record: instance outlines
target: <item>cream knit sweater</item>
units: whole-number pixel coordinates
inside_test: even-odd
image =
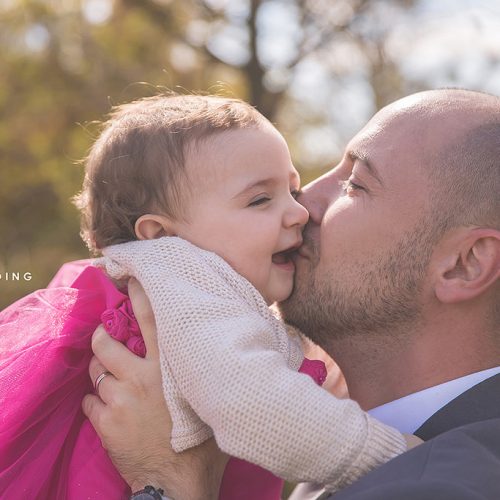
[[[202,250],[186,241],[176,237],[164,237],[160,239],[130,242],[106,248],[98,265],[102,265],[111,277],[119,280],[133,275],[140,281],[151,303],[156,319],[164,393],[173,421],[171,442],[174,450],[181,451],[199,444],[214,434],[219,447],[227,453],[257,464],[290,481],[309,481],[327,485],[328,489],[337,489],[345,486],[372,469],[406,450],[405,441],[399,432],[373,419],[353,401],[337,399],[315,384],[309,376],[296,372],[304,357],[296,340],[287,335],[284,325],[274,316],[257,290],[216,254]]]

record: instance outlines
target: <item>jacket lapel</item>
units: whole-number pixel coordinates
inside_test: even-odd
[[[500,417],[500,373],[474,386],[453,400],[429,418],[415,433],[419,437],[424,440],[430,439],[442,433],[457,427],[471,423]]]

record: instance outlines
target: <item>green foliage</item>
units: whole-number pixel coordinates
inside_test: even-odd
[[[227,66],[212,62],[208,72],[205,51],[183,46],[194,58],[195,66],[179,71],[173,63],[173,46],[178,48],[187,24],[198,11],[194,3],[189,10],[184,2],[116,1],[110,16],[101,23],[91,23],[84,14],[85,1],[50,2],[46,1],[22,0],[10,2],[0,9],[0,151],[0,309],[31,290],[45,286],[59,266],[65,261],[89,256],[80,239],[78,213],[69,200],[81,187],[83,172],[78,161],[84,157],[93,139],[91,121],[102,119],[114,104],[157,92],[157,86],[195,90],[216,84],[221,75],[227,77]],[[32,272],[31,281],[6,281],[6,272]],[[238,94],[238,87],[233,80],[232,92]]]
[[[79,216],[69,200],[81,187],[83,172],[77,161],[84,157],[93,139],[89,122],[102,118],[110,110],[111,104],[153,93],[151,86],[130,85],[144,80],[152,84],[183,83],[182,75],[175,74],[169,64],[169,43],[175,34],[174,23],[161,25],[152,22],[149,13],[139,7],[116,4],[116,9],[106,23],[92,24],[82,15],[81,2],[65,2],[65,10],[54,2],[19,1],[0,12],[0,117],[0,309],[33,289],[45,286],[59,266],[65,261],[89,256],[79,237]],[[5,272],[32,272],[32,280],[7,281]],[[164,20],[170,19],[167,8]]]
[[[323,103],[304,104],[291,89],[303,61],[324,66],[326,77],[342,82],[343,75],[330,55],[336,43],[349,44],[368,55],[364,59],[377,107],[401,94],[402,82],[396,65],[384,64],[383,40],[374,39],[371,32],[358,29],[381,4],[364,0],[340,0],[334,3],[309,0],[250,0],[235,2],[216,2],[210,0],[10,0],[0,4],[0,309],[27,292],[44,286],[63,261],[87,256],[87,251],[79,237],[78,213],[69,200],[80,189],[83,173],[80,163],[94,138],[93,121],[103,119],[113,105],[156,92],[160,88],[224,92],[249,100],[283,131],[305,183],[324,171],[324,163],[335,161],[329,148],[324,154],[315,145],[303,150],[304,137],[327,124],[332,131],[331,96],[323,93]],[[294,12],[287,41],[283,42],[282,33],[262,21]],[[28,282],[6,282],[1,276],[16,271],[31,271],[34,278]],[[286,55],[270,62],[268,53],[275,42],[287,47]],[[402,8],[409,8],[416,0],[408,0]],[[399,5],[395,0],[387,0],[387,4]],[[239,44],[244,48],[238,52],[233,49]],[[334,143],[335,138],[320,142]],[[236,35],[228,38],[227,30]]]

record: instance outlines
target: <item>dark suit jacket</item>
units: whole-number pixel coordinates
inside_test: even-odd
[[[343,500],[500,500],[500,374],[481,382],[456,398],[425,422],[415,433],[427,442],[371,472],[349,487],[334,495],[322,495],[320,499]]]

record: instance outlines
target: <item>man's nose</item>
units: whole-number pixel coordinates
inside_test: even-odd
[[[326,211],[331,203],[338,197],[340,190],[340,184],[333,169],[328,172],[304,187],[298,199],[298,201],[309,211],[310,222],[320,224]]]

